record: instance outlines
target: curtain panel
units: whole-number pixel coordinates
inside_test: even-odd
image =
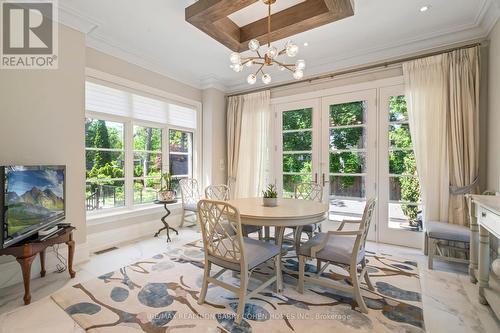
[[[479,96],[480,74],[480,60],[479,47],[455,51],[448,55],[450,61],[449,66],[450,70],[449,77],[450,92],[449,97],[449,130],[448,135],[449,147],[450,187],[449,222],[455,224],[468,225],[468,217],[467,205],[464,193],[478,193],[479,157]]]
[[[246,95],[230,97],[228,101],[228,168],[231,191],[232,198],[249,197],[254,197],[259,196],[261,192],[267,185],[271,177],[271,156],[272,138],[270,129],[271,115],[270,91],[265,91]]]
[[[234,96],[228,98],[227,115],[227,146],[228,180],[228,185],[231,190],[231,195],[234,195],[233,191],[237,176],[239,157],[241,133],[243,106],[243,96]]]
[[[479,82],[480,78],[479,47],[474,47],[403,63],[403,68],[411,134],[413,141],[424,209],[424,221],[440,221],[463,225],[468,225],[467,210],[464,194],[477,192],[477,186],[479,151]]]

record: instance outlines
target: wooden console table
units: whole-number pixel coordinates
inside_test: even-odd
[[[76,273],[72,269],[74,253],[75,243],[73,240],[73,233],[74,227],[66,227],[66,228],[53,236],[43,241],[35,240],[27,240],[4,249],[0,249],[0,255],[13,255],[21,266],[25,291],[24,298],[25,305],[30,304],[31,300],[30,288],[31,272],[31,266],[37,254],[40,254],[41,270],[40,274],[42,278],[46,275],[45,266],[45,254],[46,248],[58,244],[66,244],[68,247],[68,271],[71,278],[74,278]]]
[[[490,269],[490,235],[500,240],[500,196],[472,195],[467,195],[470,202],[470,225],[471,233],[469,274],[473,283],[478,282],[479,290],[479,300],[481,304],[489,304],[499,319],[500,317],[500,273]],[[499,267],[496,263],[493,267]],[[497,262],[500,258],[496,258]]]

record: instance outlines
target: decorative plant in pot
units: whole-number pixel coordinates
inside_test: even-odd
[[[263,205],[267,207],[275,207],[278,205],[277,198],[278,194],[274,185],[273,184],[269,184],[266,191],[263,191]]]
[[[169,171],[166,173],[162,174],[161,187],[159,192],[158,193],[158,197],[160,201],[171,201],[175,200],[176,195],[175,191],[172,190],[172,177]]]

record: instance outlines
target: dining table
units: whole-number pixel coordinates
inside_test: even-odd
[[[329,209],[328,204],[315,201],[287,198],[279,198],[277,206],[273,207],[264,206],[262,198],[237,198],[239,199],[228,200],[230,204],[237,208],[240,214],[241,224],[246,225],[259,226],[267,228],[275,228],[274,240],[280,249],[282,249],[285,228],[299,227],[322,222],[326,219]],[[281,278],[277,283],[278,292],[283,291],[283,281]],[[279,258],[281,263],[282,253],[280,250]]]

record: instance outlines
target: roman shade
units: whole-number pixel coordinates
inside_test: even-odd
[[[196,129],[196,110],[191,108],[175,104],[160,98],[154,98],[123,89],[124,90],[88,81],[86,83],[86,95],[85,102],[87,111],[130,118],[137,120],[147,121],[164,124],[168,124],[173,126],[187,128]]]

